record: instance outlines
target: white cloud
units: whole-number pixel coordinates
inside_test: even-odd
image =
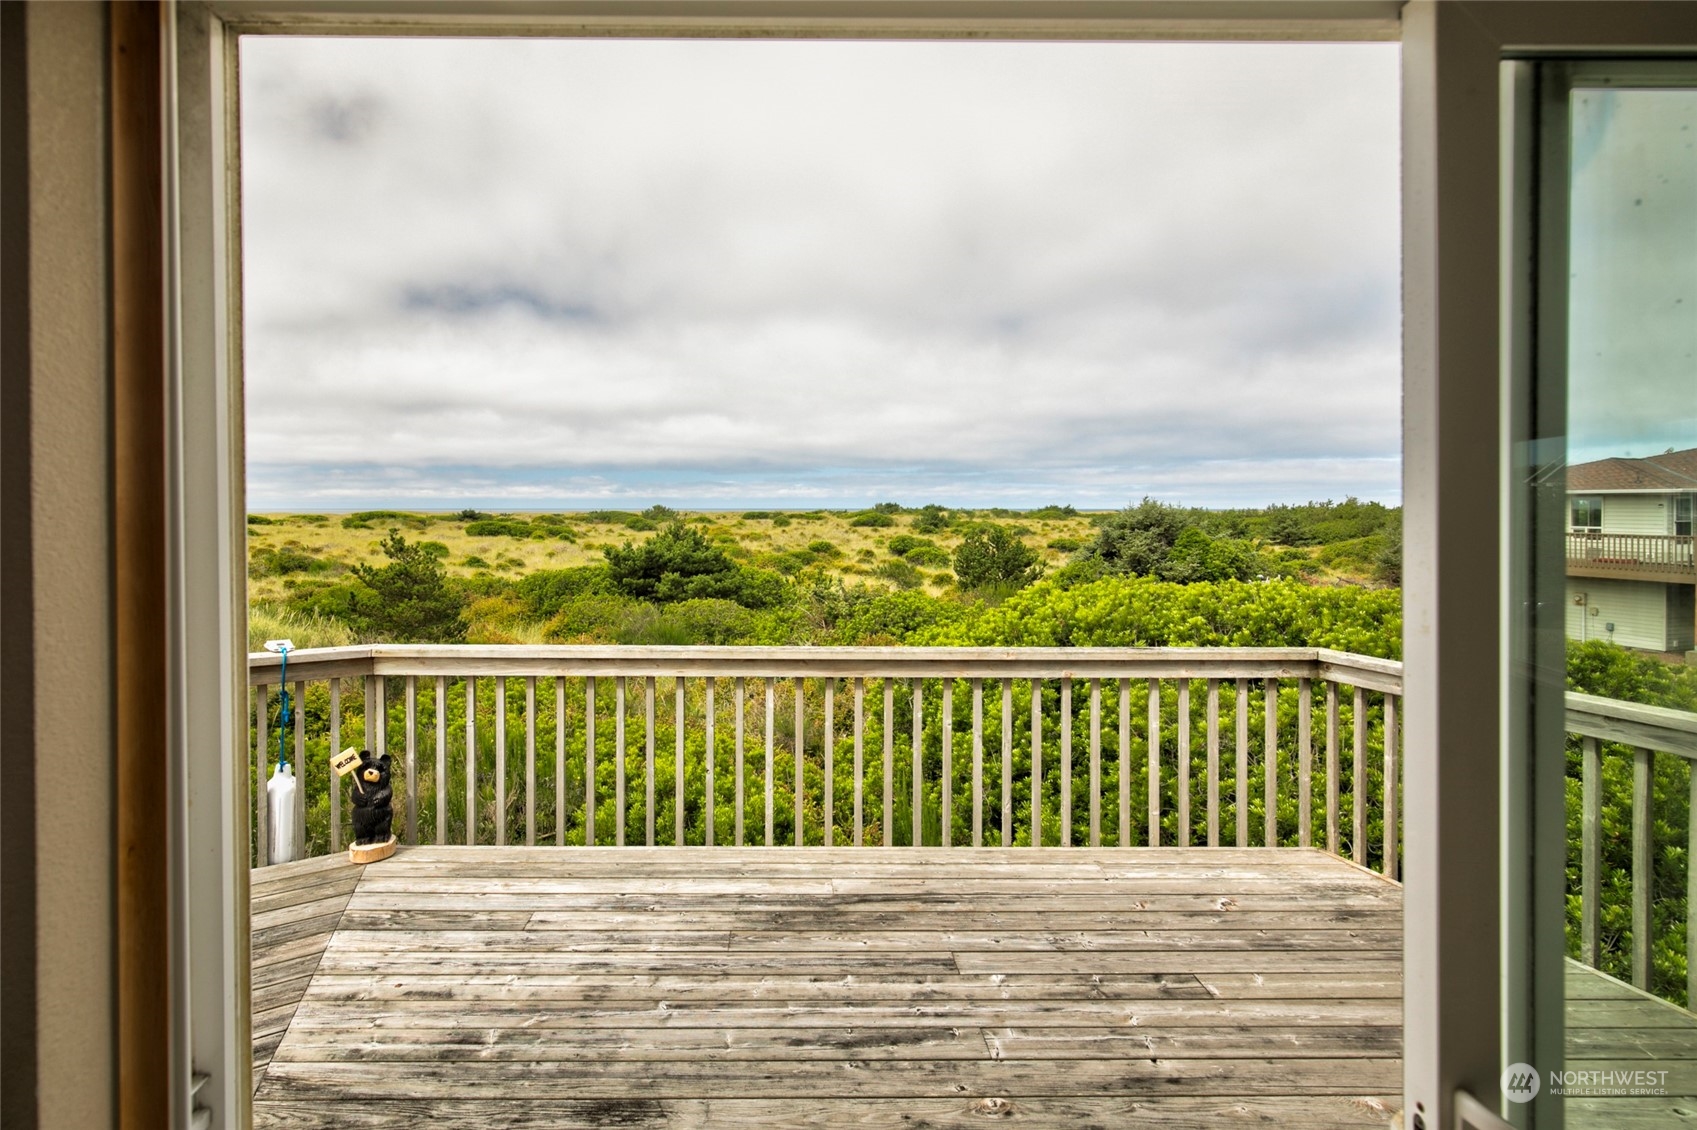
[[[826,505],[884,497],[984,505],[1027,498],[1113,506],[1143,493],[1220,505],[1343,495],[1396,498],[1399,437],[1397,59],[1395,46],[353,40],[255,37],[243,41],[244,266],[250,491],[256,505],[313,507],[468,498],[566,504],[603,497],[758,504],[793,495]]]

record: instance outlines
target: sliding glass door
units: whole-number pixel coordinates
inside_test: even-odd
[[[1518,66],[1507,84],[1529,137],[1508,156],[1509,184],[1524,190],[1511,206],[1524,241],[1507,259],[1528,269],[1507,286],[1518,346],[1509,350],[1517,434],[1510,477],[1510,655],[1505,863],[1507,1012],[1501,1110],[1513,1125],[1602,1129],[1697,1125],[1697,869],[1690,856],[1697,839],[1697,573],[1686,500],[1697,485],[1697,63],[1564,61]]]

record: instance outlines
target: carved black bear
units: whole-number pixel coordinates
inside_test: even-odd
[[[387,842],[392,836],[393,813],[391,804],[393,795],[390,779],[391,756],[386,753],[374,759],[369,751],[361,751],[359,766],[353,775],[353,827],[356,844],[377,844]]]

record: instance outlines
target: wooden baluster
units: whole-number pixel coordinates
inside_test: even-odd
[[[1264,734],[1263,757],[1264,779],[1264,847],[1278,847],[1278,816],[1277,807],[1278,785],[1278,680],[1269,678],[1264,681]]]
[[[975,677],[972,681],[973,722],[972,768],[972,842],[974,847],[981,847],[983,843],[983,680]]]
[[[823,747],[824,756],[823,831],[823,846],[834,847],[834,751],[835,741],[834,718],[834,698],[835,678],[828,676],[823,681],[824,702],[823,707],[824,720]]]
[[[735,797],[734,846],[744,847],[745,802],[744,733],[745,711],[745,682],[743,677],[739,676],[734,679],[734,755]]]
[[[1160,683],[1158,679],[1150,678],[1148,682],[1147,714],[1147,813],[1148,825],[1147,846],[1154,847],[1160,846],[1162,776],[1160,764],[1161,760]]]
[[[863,800],[864,784],[863,767],[864,693],[864,679],[857,677],[854,683],[854,729],[853,744],[854,754],[853,777],[853,799],[854,819],[853,846],[860,847],[863,843]]]
[[[526,846],[534,846],[536,842],[535,802],[537,778],[536,769],[536,676],[528,676],[526,680],[526,699],[524,720],[526,739],[526,773],[525,812]]]
[[[1327,728],[1326,741],[1326,789],[1327,853],[1335,855],[1339,853],[1340,742],[1338,733],[1340,722],[1337,682],[1327,681],[1326,688]]]
[[[494,841],[497,846],[505,846],[507,838],[507,776],[506,677],[500,676],[494,679],[495,699],[494,703],[495,717],[495,818]]]
[[[556,725],[554,786],[556,826],[555,839],[556,846],[564,846],[566,841],[566,804],[565,781],[567,737],[566,680],[562,675],[555,678],[555,721]]]
[[[644,685],[645,703],[645,846],[655,846],[656,837],[655,746],[655,676],[646,676]]]
[[[704,826],[704,846],[714,846],[716,823],[716,793],[715,782],[716,760],[716,715],[715,700],[716,678],[708,675],[705,684],[704,728],[705,767],[704,802],[706,808]]]
[[[1011,679],[1002,679],[1001,684],[1002,695],[1001,804],[1001,820],[1002,846],[1008,847],[1013,845],[1013,804],[1012,775],[1013,745],[1012,737],[1013,719],[1013,688]]]
[[[892,847],[894,842],[893,817],[893,734],[894,725],[893,708],[893,694],[894,684],[892,678],[886,677],[882,680],[883,688],[883,756],[882,765],[883,777],[882,796],[883,846]]]
[[[407,675],[404,682],[406,729],[405,754],[406,802],[405,841],[410,845],[417,844],[417,696],[417,680],[415,675]],[[330,787],[336,788],[333,780]]]
[[[674,846],[684,845],[687,820],[685,757],[685,725],[686,681],[684,676],[680,674],[674,677],[675,708],[674,729],[675,751],[674,786]]]
[[[1365,689],[1358,685],[1354,689],[1353,711],[1352,812],[1352,858],[1357,864],[1365,865],[1367,857],[1367,821],[1366,802],[1367,794],[1365,770],[1368,718]]]
[[[1389,694],[1385,696],[1384,719],[1383,838],[1383,874],[1392,879],[1398,878],[1398,838],[1400,819],[1397,717],[1397,696]]]
[[[1177,736],[1176,768],[1177,772],[1177,821],[1179,826],[1178,847],[1189,847],[1191,840],[1191,822],[1190,817],[1191,795],[1190,783],[1191,773],[1190,742],[1191,738],[1190,681],[1187,677],[1178,680],[1176,714]]]
[[[1299,685],[1298,727],[1299,731],[1298,797],[1299,845],[1306,848],[1312,845],[1312,687],[1310,678],[1300,678]]]
[[[1119,823],[1117,845],[1121,847],[1131,846],[1130,787],[1130,735],[1129,716],[1130,712],[1129,679],[1122,677],[1119,681],[1118,742],[1118,758],[1116,763],[1119,773]]]
[[[592,846],[595,841],[596,787],[595,762],[596,752],[596,680],[594,676],[586,676],[585,684],[585,845]]]
[[[268,685],[261,683],[254,687],[256,718],[256,787],[254,791],[256,842],[256,865],[261,867],[270,865],[268,818]]]
[[[1093,848],[1100,846],[1101,803],[1101,685],[1099,679],[1090,679],[1090,752],[1089,845]]]
[[[477,755],[476,732],[476,678],[468,674],[464,681],[466,706],[465,721],[465,839],[468,846],[476,844],[477,810]]]
[[[941,829],[940,842],[942,847],[952,847],[953,764],[952,760],[953,734],[952,700],[955,681],[946,677],[940,681],[941,701]]]
[[[1652,791],[1654,752],[1646,747],[1634,748],[1634,763],[1632,817],[1632,890],[1631,903],[1632,925],[1632,982],[1635,987],[1648,991],[1650,984],[1651,960],[1651,911],[1654,879]]]
[[[615,783],[615,846],[624,847],[627,816],[626,779],[626,676],[616,676],[615,681],[615,703],[614,707],[615,739],[614,761]]]
[[[435,842],[438,846],[446,844],[447,834],[447,745],[446,676],[437,676],[435,686],[435,704],[434,731],[436,743],[436,829]]]
[[[923,731],[922,718],[923,684],[921,679],[912,679],[910,686],[910,700],[912,720],[911,751],[912,772],[911,777],[911,846],[923,846],[923,837],[922,789],[923,785]]]
[[[1206,697],[1206,722],[1207,766],[1206,801],[1207,843],[1209,847],[1219,847],[1220,817],[1219,804],[1220,794],[1219,679],[1211,678],[1207,680]]]
[[[1062,678],[1061,683],[1061,714],[1060,737],[1061,741],[1060,790],[1061,822],[1060,838],[1062,846],[1072,846],[1072,688],[1070,678]]]
[[[342,792],[342,775],[331,770],[329,777],[330,849],[332,853],[340,852],[342,847],[341,806]],[[333,758],[341,749],[342,734],[341,717],[341,678],[329,679],[330,696],[330,753]]]
[[[804,825],[804,808],[805,786],[804,772],[805,690],[803,677],[798,676],[793,680],[792,691],[794,722],[793,752],[794,784],[792,799],[793,805],[793,830],[795,847],[805,846]]]
[[[1235,817],[1236,847],[1248,847],[1250,814],[1249,805],[1249,742],[1248,738],[1249,698],[1248,679],[1238,677],[1236,681],[1234,705],[1235,731]]]
[[[297,777],[297,787],[295,791],[295,822],[297,854],[299,858],[305,858],[307,845],[305,798],[307,779],[305,732],[305,681],[296,681],[292,705],[292,718],[294,729],[294,767]]]
[[[1043,759],[1042,736],[1042,685],[1040,680],[1032,679],[1030,685],[1031,711],[1031,816],[1032,826],[1031,847],[1042,847],[1043,832],[1042,825],[1042,765]]]
[[[764,679],[765,732],[763,789],[764,843],[768,848],[774,845],[774,734],[775,680],[769,676]]]

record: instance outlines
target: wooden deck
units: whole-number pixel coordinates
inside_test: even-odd
[[[255,1120],[257,1127],[407,1126],[424,1121],[439,1127],[979,1125],[988,1114],[1034,1126],[1386,1126],[1400,1091],[1400,888],[1353,865],[1306,850],[911,850],[541,849],[415,848],[364,869],[320,859],[255,872]]]
[[[1675,1127],[1697,1127],[1697,1016],[1578,963],[1567,963],[1567,1069],[1579,1071],[1666,1071],[1666,1096],[1570,1097],[1565,1102],[1568,1130],[1668,1130]]]

